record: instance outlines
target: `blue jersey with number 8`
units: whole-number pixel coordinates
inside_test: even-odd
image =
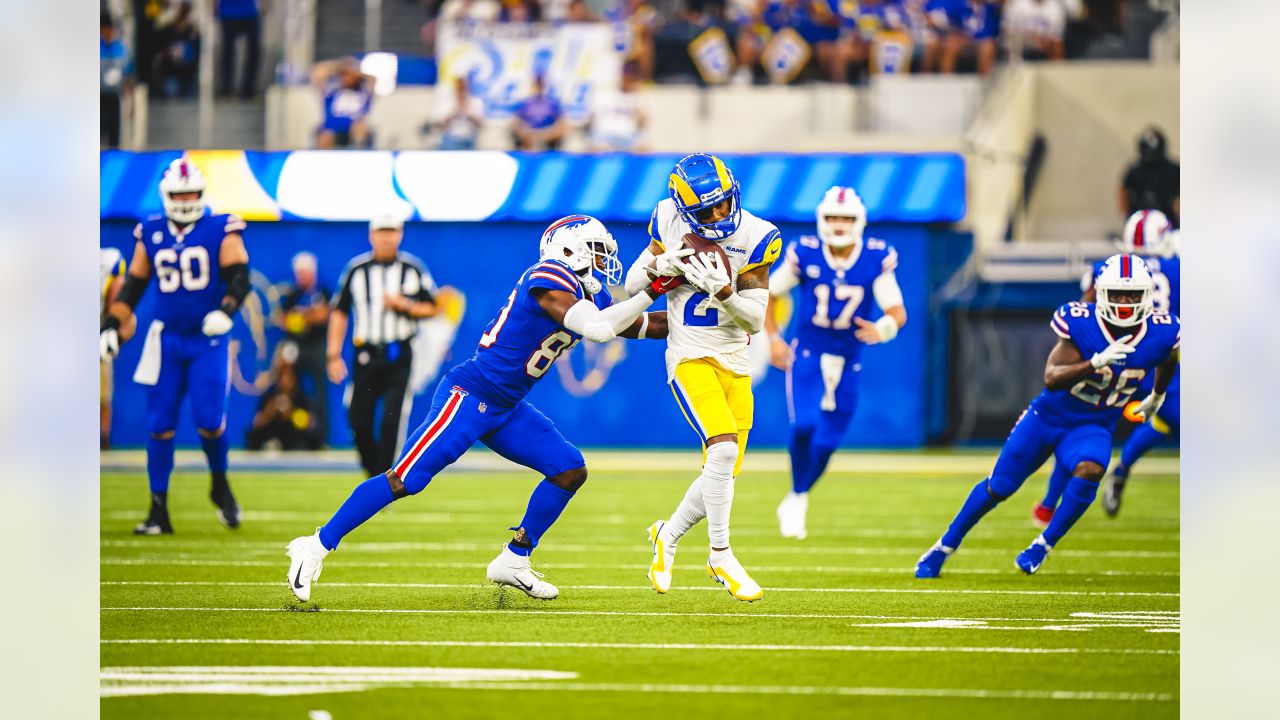
[[[1121,337],[1132,335],[1127,343],[1136,349],[1124,359],[1099,369],[1068,388],[1059,390],[1044,389],[1032,402],[1031,409],[1047,420],[1059,425],[1100,424],[1110,427],[1119,419],[1124,407],[1134,396],[1143,380],[1180,346],[1180,322],[1177,316],[1159,312],[1152,313],[1139,327],[1125,329],[1125,333],[1114,337],[1097,317],[1095,304],[1072,302],[1059,307],[1049,325],[1059,337],[1075,344],[1084,359],[1088,359]]]
[[[601,310],[612,304],[608,291],[602,291],[593,297],[586,295],[576,274],[564,263],[554,260],[545,260],[525,271],[504,306],[486,328],[473,357],[451,370],[451,377],[458,386],[499,405],[513,406],[525,397],[537,381],[545,375],[558,357],[578,343],[581,337],[552,319],[539,304],[532,291],[537,288],[571,293],[580,299],[587,297]]]
[[[150,261],[154,283],[159,294],[155,307],[155,318],[164,322],[166,333],[199,334],[205,314],[219,308],[226,293],[225,283],[221,275],[219,259],[221,245],[227,234],[242,232],[245,227],[244,221],[233,215],[207,213],[192,224],[180,229],[163,217],[152,217],[137,225],[133,234],[143,245]]]

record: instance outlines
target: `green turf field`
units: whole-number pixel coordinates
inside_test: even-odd
[[[1108,520],[1096,505],[1033,578],[1016,572],[1012,559],[1035,535],[1028,508],[1044,487],[1040,475],[977,528],[938,581],[918,581],[910,575],[915,560],[936,538],[993,454],[866,456],[874,471],[830,474],[814,493],[807,541],[778,537],[773,510],[789,483],[784,472],[752,470],[752,454],[737,485],[732,528],[735,552],[766,591],[754,605],[737,602],[704,575],[705,524],[694,529],[682,544],[671,594],[660,597],[647,587],[645,528],[672,511],[696,469],[679,470],[686,456],[636,454],[595,473],[534,555],[535,567],[561,588],[560,599],[544,603],[484,584],[484,569],[520,518],[533,481],[526,473],[445,472],[422,494],[401,501],[352,535],[328,559],[308,612],[301,612],[285,584],[287,541],[320,525],[360,479],[352,474],[232,473],[245,514],[244,527],[232,533],[219,526],[206,499],[207,475],[177,473],[169,496],[176,536],[137,539],[129,532],[145,511],[146,481],[142,473],[110,472],[102,476],[101,656],[103,718],[227,718],[488,717],[535,714],[549,718],[654,717],[861,717],[1177,717],[1179,658],[1179,497],[1176,475],[1141,474],[1131,486],[1121,518]],[[859,455],[844,455],[841,467],[857,467]],[[1149,462],[1156,469],[1172,469],[1168,459]],[[782,468],[776,456],[756,467]]]

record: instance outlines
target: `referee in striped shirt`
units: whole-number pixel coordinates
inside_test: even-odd
[[[338,385],[347,378],[347,367],[341,354],[349,323],[352,327],[355,363],[348,416],[362,466],[368,478],[384,473],[394,463],[401,435],[402,417],[407,417],[412,396],[407,392],[412,362],[411,340],[417,332],[418,320],[436,314],[435,283],[420,259],[398,250],[403,236],[403,220],[396,215],[380,215],[371,221],[368,234],[373,251],[352,259],[345,269],[333,300],[327,339],[327,370],[330,380]],[[375,431],[378,400],[382,403],[379,432]]]

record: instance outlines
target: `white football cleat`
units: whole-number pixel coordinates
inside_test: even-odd
[[[306,602],[310,599],[312,584],[317,581],[321,573],[323,561],[329,552],[320,541],[317,535],[298,537],[290,542],[285,550],[291,560],[288,575],[288,580],[292,591],[299,601]]]
[[[763,590],[751,577],[734,556],[731,550],[726,550],[718,553],[713,552],[707,563],[707,573],[712,579],[726,588],[730,595],[739,600],[750,602],[760,599],[763,595]]]
[[[798,494],[790,491],[778,506],[776,512],[779,523],[780,532],[783,537],[799,539],[807,538],[806,520],[808,504],[808,493]]]
[[[558,595],[558,589],[553,585],[541,579],[543,574],[532,570],[529,557],[515,554],[504,544],[501,553],[487,567],[487,578],[490,582],[517,588],[533,598],[547,600],[555,599]]]
[[[676,548],[674,544],[667,544],[661,540],[660,533],[665,525],[664,521],[655,521],[648,529],[648,537],[652,546],[653,556],[647,574],[649,580],[654,590],[660,594],[666,594],[670,588]]]

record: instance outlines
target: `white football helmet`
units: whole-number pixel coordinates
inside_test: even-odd
[[[817,208],[816,215],[818,233],[823,242],[837,248],[847,247],[861,241],[866,224],[866,208],[854,188],[835,186],[829,189]],[[854,226],[851,233],[837,233],[825,219],[834,216],[854,219]]]
[[[1145,261],[1133,254],[1118,254],[1108,258],[1095,282],[1096,292],[1096,304],[1098,315],[1103,321],[1118,327],[1133,327],[1142,324],[1153,311],[1153,297],[1154,281]],[[1116,294],[1141,292],[1138,302],[1120,302]]]
[[[172,221],[180,225],[191,224],[204,215],[206,205],[203,193],[206,188],[204,177],[197,167],[185,158],[178,158],[169,165],[162,177],[159,187],[165,214]],[[175,194],[198,192],[198,197],[193,200],[176,200],[171,197]]]
[[[1121,243],[1122,252],[1142,255],[1168,257],[1172,256],[1168,241],[1168,234],[1172,229],[1170,221],[1161,211],[1152,209],[1138,211],[1132,214],[1126,223]]]
[[[599,270],[612,286],[621,282],[623,269],[618,256],[618,244],[600,220],[584,215],[570,215],[555,221],[544,231],[540,243],[540,259],[555,259],[565,262],[579,277],[585,290],[594,296],[602,290],[602,285],[592,270]]]

